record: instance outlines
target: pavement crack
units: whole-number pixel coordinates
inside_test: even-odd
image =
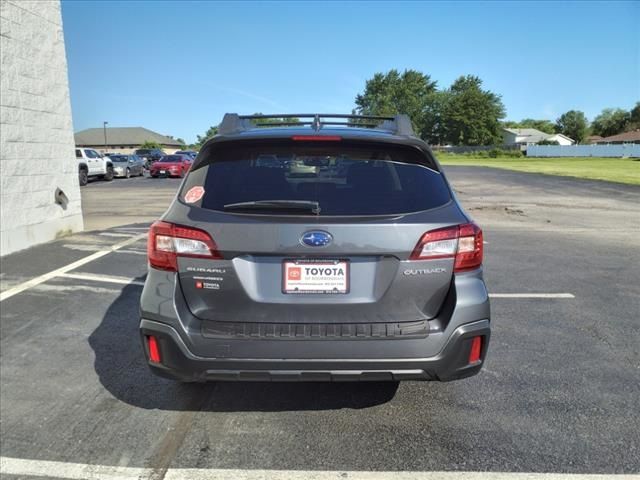
[[[192,428],[193,422],[198,412],[200,412],[204,404],[204,398],[192,397],[186,406],[186,411],[181,412],[176,420],[164,435],[162,439],[152,453],[147,461],[147,466],[150,470],[149,473],[141,476],[139,480],[163,480],[171,464],[176,457],[186,437]]]

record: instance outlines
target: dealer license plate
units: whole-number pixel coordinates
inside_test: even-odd
[[[283,274],[282,289],[283,293],[288,294],[345,294],[349,293],[349,261],[345,260],[308,260],[284,260],[282,270]]]

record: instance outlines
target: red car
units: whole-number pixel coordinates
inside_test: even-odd
[[[189,155],[183,154],[174,154],[170,155],[167,155],[161,158],[157,161],[153,163],[150,169],[150,175],[153,177],[167,176],[168,177],[183,177],[188,172],[191,167],[193,159]]]

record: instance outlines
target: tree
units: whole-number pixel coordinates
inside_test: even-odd
[[[618,109],[606,108],[592,121],[592,134],[604,137],[615,135],[624,132],[630,121],[631,117],[630,113],[622,109]]]
[[[376,73],[371,79],[366,81],[364,92],[356,96],[355,102],[356,106],[354,113],[362,115],[393,115],[401,113],[406,114],[410,117],[416,132],[422,132],[425,128],[425,108],[429,103],[429,96],[436,92],[436,82],[431,80],[430,76],[414,70],[406,70],[401,73],[395,68],[385,73]]]
[[[586,117],[583,112],[575,110],[571,110],[562,114],[556,121],[555,125],[557,132],[567,136],[580,143],[586,138],[588,129],[588,122]]]
[[[197,141],[194,145],[198,149],[210,138],[216,135],[218,130],[218,126],[212,126],[201,136],[202,135],[197,135]]]
[[[640,129],[640,102],[637,102],[635,106],[631,109],[629,118],[629,122],[626,129],[628,131],[632,131]]]
[[[426,104],[423,111],[423,122],[421,130],[418,133],[422,139],[433,145],[441,145],[447,142],[447,126],[444,114],[447,104],[451,97],[449,91],[438,91],[429,95],[426,100]]]
[[[272,118],[256,119],[252,120],[252,123],[266,125],[264,124],[275,125],[286,123],[300,123],[300,119],[295,117],[283,117],[281,118]],[[253,115],[264,115],[260,112],[258,112]]]
[[[185,140],[179,137],[179,138],[176,139],[176,140],[183,148],[186,147],[187,144],[186,144]]]
[[[162,147],[158,142],[146,140],[143,144],[141,144],[139,148],[142,149],[150,149],[148,150],[157,149],[162,150]]]
[[[501,125],[500,120],[506,115],[500,96],[488,90],[482,90],[482,80],[474,75],[460,76],[452,85],[448,91],[449,97],[445,104],[442,114],[447,140],[455,145],[491,145],[497,143],[501,140]]]
[[[536,129],[545,133],[551,134],[556,133],[556,130],[553,122],[549,120],[543,119],[535,119],[527,118],[517,122],[503,122],[503,126],[507,128],[531,128]]]

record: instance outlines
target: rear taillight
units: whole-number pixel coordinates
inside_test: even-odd
[[[454,258],[454,272],[471,270],[481,266],[483,257],[483,238],[482,231],[476,224],[470,223],[431,231],[424,234],[416,246],[409,260],[427,260],[449,258]]]
[[[177,271],[177,257],[191,257],[213,259],[222,259],[215,243],[209,234],[199,229],[171,224],[167,222],[158,221],[151,225],[148,237],[147,250],[149,262],[151,267],[162,270]]]
[[[469,224],[461,225],[459,229],[458,249],[456,255],[454,267],[455,272],[470,270],[481,267],[483,259],[483,235],[482,230],[476,225],[471,223]]]

